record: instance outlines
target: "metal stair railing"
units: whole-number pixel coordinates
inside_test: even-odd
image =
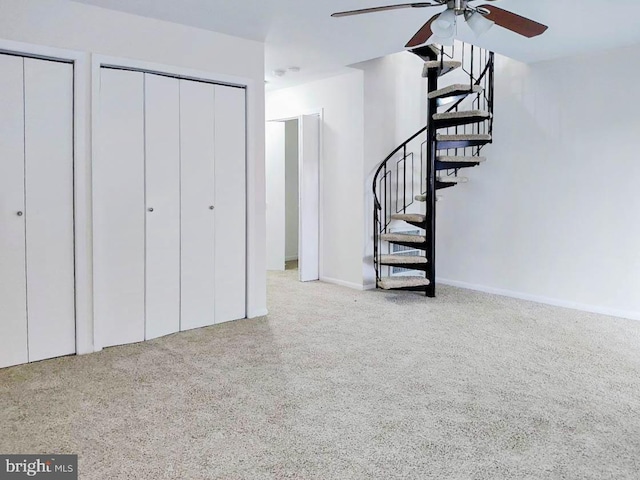
[[[424,208],[420,211],[419,205],[415,200],[415,195],[423,195],[427,196],[426,221],[424,227],[430,247],[426,255],[431,265],[426,274],[431,282],[429,296],[433,296],[435,285],[435,208],[430,208],[430,204],[435,205],[435,181],[438,174],[435,170],[435,132],[433,122],[433,114],[438,112],[433,102],[429,102],[432,107],[428,113],[428,124],[402,143],[381,162],[374,175],[372,188],[374,197],[373,232],[374,249],[373,260],[377,283],[383,276],[383,272],[389,274],[390,268],[380,264],[381,255],[392,253],[390,244],[380,241],[381,234],[389,233],[393,223],[392,215],[400,213],[425,213]],[[456,47],[440,47],[440,63],[444,66],[444,57],[456,58],[462,62],[462,70],[466,75],[471,86],[482,86],[482,91],[453,102],[444,112],[455,112],[469,110],[481,110],[489,112],[490,117],[485,121],[440,129],[437,133],[448,135],[475,134],[493,134],[494,82],[494,53],[469,44],[461,44],[461,51],[456,52]],[[483,146],[474,146],[440,151],[440,155],[454,156],[479,157]],[[433,76],[428,86],[430,92],[438,88],[437,76]],[[441,171],[440,175],[457,175],[459,169],[455,168]]]

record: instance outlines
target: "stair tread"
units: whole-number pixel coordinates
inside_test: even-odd
[[[428,99],[435,99],[449,96],[450,95],[458,93],[478,93],[483,91],[483,87],[479,85],[459,84],[453,84],[438,90],[436,90],[428,94]]]
[[[434,44],[429,44],[428,47],[429,48],[437,55],[440,55],[441,53],[441,48]]]
[[[395,214],[390,217],[394,220],[398,220],[407,222],[422,223],[426,221],[426,215],[418,214]]]
[[[441,49],[431,44],[425,46],[425,45],[415,48],[409,51],[414,54],[426,61],[431,61],[435,55],[436,59],[441,53]]]
[[[421,202],[426,202],[428,198],[427,197],[426,195],[416,195],[415,198],[416,201]],[[436,200],[441,200],[443,197],[440,195],[436,195]]]
[[[451,60],[445,61],[436,60],[432,60],[430,61],[426,61],[425,63],[425,67],[428,68],[439,68],[443,67],[456,68],[460,67],[463,64],[459,61],[455,61]]]
[[[486,157],[462,156],[438,156],[437,159],[438,162],[447,163],[482,163],[486,161]]]
[[[422,76],[426,78],[431,70],[435,69],[440,71],[440,76],[442,76],[461,67],[462,63],[458,61],[444,61],[435,60],[431,61],[426,61],[423,70]]]
[[[418,264],[424,264],[428,263],[426,257],[420,256],[396,255],[381,255],[380,259],[380,263],[387,265],[395,265]]]
[[[392,234],[381,234],[379,238],[383,241],[392,242],[422,243],[426,242],[426,236],[421,235],[405,234],[396,233]]]
[[[440,142],[451,141],[490,141],[492,137],[488,134],[457,134],[451,135],[441,134],[437,134],[436,140]]]
[[[463,111],[451,112],[437,113],[433,115],[433,120],[446,120],[451,119],[472,118],[477,117],[490,118],[491,114],[487,111],[479,110],[472,110],[468,111]]]
[[[469,178],[465,177],[447,176],[442,176],[444,177],[439,177],[437,178],[438,182],[445,183],[467,183]]]
[[[388,290],[402,288],[426,286],[430,285],[431,283],[429,280],[423,277],[411,276],[403,276],[401,277],[387,277],[383,278],[378,281],[378,286],[383,289]]]

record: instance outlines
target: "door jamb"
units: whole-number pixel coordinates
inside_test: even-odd
[[[318,240],[319,250],[318,254],[319,258],[319,280],[324,277],[323,271],[324,245],[322,241],[324,228],[323,215],[323,200],[324,196],[323,181],[323,153],[324,144],[323,140],[324,120],[324,108],[317,108],[304,111],[296,115],[284,117],[267,118],[265,122],[285,122],[293,120],[298,120],[300,126],[303,116],[317,115],[319,118],[319,172],[318,178],[319,200],[319,221]],[[298,162],[298,168],[300,173],[301,159],[299,155]],[[300,228],[300,221],[299,224],[299,239],[302,238]],[[298,202],[300,203],[300,198],[301,194],[299,191],[299,198]],[[300,182],[298,182],[300,189]]]

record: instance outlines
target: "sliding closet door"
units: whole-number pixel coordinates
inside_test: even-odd
[[[215,235],[215,323],[245,318],[246,313],[246,149],[245,90],[239,88],[215,86],[215,220],[216,224]]]
[[[29,362],[75,353],[75,324],[73,206],[73,66],[69,64],[25,58],[24,64],[25,120],[26,254]]]
[[[146,202],[147,211],[146,230],[146,340],[180,331],[180,88],[178,79],[149,74],[145,74],[145,86]]]
[[[23,58],[14,56],[0,55],[0,254],[0,368],[28,362],[27,337],[25,256],[25,218],[24,165]]]
[[[214,221],[215,217],[214,174],[214,114],[214,85],[184,80],[180,80],[181,175],[181,263],[181,329],[186,330],[214,324],[215,310],[215,260],[214,256],[215,240]]]
[[[145,292],[145,264],[144,127],[144,73],[108,69],[101,69],[101,78],[97,144],[97,154],[93,164],[94,252],[94,319],[101,347],[130,343],[144,340]]]

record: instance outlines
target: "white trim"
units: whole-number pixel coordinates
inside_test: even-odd
[[[247,297],[246,310],[248,318],[253,318],[251,312],[266,312],[266,278],[264,238],[266,209],[265,195],[264,122],[264,83],[248,79],[240,79],[246,85],[246,124],[247,128],[246,137],[247,142],[246,155],[247,161],[246,170],[247,207],[246,205],[247,225],[246,231],[247,239],[247,256],[246,261],[247,283]]]
[[[320,280],[322,282],[336,285],[360,291],[367,290],[369,286],[364,286],[361,284],[350,282],[345,281],[328,277],[321,277]]]
[[[167,74],[186,79],[206,81],[221,84],[246,88],[246,129],[247,147],[246,151],[247,227],[247,248],[246,271],[247,282],[246,301],[247,318],[266,315],[266,307],[260,300],[260,276],[266,273],[258,270],[264,249],[262,244],[263,236],[258,234],[258,218],[263,218],[260,214],[264,207],[264,199],[260,199],[256,193],[260,190],[258,186],[265,180],[260,174],[265,168],[258,168],[258,154],[260,150],[257,139],[264,117],[260,115],[264,108],[259,101],[260,96],[257,92],[265,87],[263,83],[253,79],[150,62],[117,57],[93,54],[91,58],[91,94],[93,109],[91,128],[93,133],[98,131],[98,117],[100,74],[100,67],[124,68],[152,73]],[[98,339],[100,338],[99,325],[94,325],[94,343],[96,352],[102,348]],[[92,144],[92,157],[96,155],[95,146]]]
[[[549,305],[587,312],[640,321],[640,312],[634,311],[627,311],[585,304],[547,297],[534,295],[530,294],[469,283],[446,279],[437,278],[437,283],[450,286],[492,294],[534,302]]]
[[[297,123],[298,129],[298,202],[299,209],[298,216],[298,248],[299,260],[298,277],[299,281],[311,281],[319,280],[320,276],[320,265],[321,261],[320,256],[320,193],[321,189],[320,178],[320,166],[321,162],[320,155],[320,124],[322,120],[319,114],[314,113],[300,116]],[[305,163],[306,158],[304,153],[308,135],[305,135],[305,117],[317,117],[318,124],[317,137],[315,140],[317,141],[317,178],[315,182],[316,187],[318,207],[316,223],[317,231],[317,259],[317,279],[314,275],[306,277],[311,269],[305,266],[305,259],[312,255],[307,255],[305,245],[309,236],[304,234],[303,229],[305,212],[303,208],[303,198],[309,199],[308,192],[305,192],[303,178],[307,163]],[[306,278],[303,280],[303,274]]]
[[[267,308],[263,308],[248,312],[247,317],[247,318],[251,319],[260,317],[267,316],[269,312]]]
[[[323,240],[324,224],[324,125],[324,108],[315,109],[315,114],[319,115],[320,122],[319,129],[319,196],[320,194],[319,203],[319,277],[322,278],[324,274],[324,244]]]
[[[149,73],[154,73],[171,75],[186,79],[199,80],[228,85],[243,87],[255,86],[255,81],[251,79],[212,72],[192,69],[157,63],[118,57],[92,54],[92,66],[95,68],[108,67],[129,69]]]
[[[283,117],[275,117],[267,118],[265,122],[285,122],[293,120],[300,120],[301,116],[319,115],[322,120],[323,116],[323,108],[315,108],[313,109],[305,110],[300,113],[293,116]]]
[[[27,56],[45,59],[56,60],[71,63],[78,61],[84,61],[88,55],[84,52],[72,50],[63,49],[52,47],[15,41],[0,39],[0,53],[13,54],[23,56]]]
[[[100,91],[99,86],[100,78],[100,65],[96,63],[96,56],[92,54],[91,65],[91,150],[92,166],[93,164],[93,159],[97,158],[97,151],[94,140],[99,129],[98,113],[100,102]],[[101,337],[100,327],[94,320],[93,331],[93,337],[94,351],[98,351],[102,350],[103,346],[99,340]],[[94,216],[93,207],[93,178],[91,173],[90,194],[91,216],[92,220]],[[92,257],[93,255],[93,235],[92,237]],[[93,282],[92,284],[92,295],[93,293]]]
[[[284,122],[296,120],[300,123],[303,116],[317,115],[319,118],[319,172],[318,185],[320,198],[319,199],[319,237],[318,241],[319,249],[319,280],[322,281],[324,269],[324,242],[322,241],[324,228],[324,216],[323,214],[324,208],[324,129],[324,107],[306,110],[297,115],[286,117],[268,118],[265,123],[270,122]],[[300,252],[300,244],[299,246],[299,254]],[[301,238],[300,231],[299,238]]]
[[[90,186],[90,160],[88,148],[88,84],[86,74],[89,62],[88,53],[0,39],[0,53],[11,54],[68,62],[73,64],[74,70],[73,82],[74,115],[74,157],[73,161],[74,175],[74,222],[75,264],[76,354],[90,353],[94,351],[93,338],[92,277],[91,222],[89,198]]]

